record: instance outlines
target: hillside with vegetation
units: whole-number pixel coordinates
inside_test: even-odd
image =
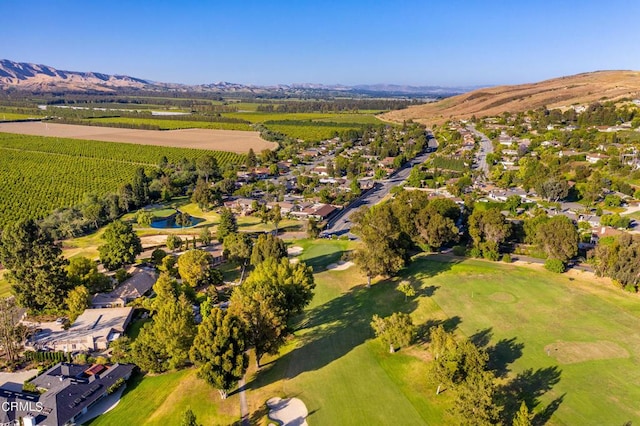
[[[468,119],[472,117],[496,116],[505,112],[518,113],[545,107],[549,109],[567,107],[576,104],[586,104],[604,100],[636,99],[640,97],[640,71],[598,71],[551,79],[535,83],[485,88],[452,97],[433,103],[409,107],[403,110],[391,111],[383,115],[383,119],[398,122],[411,119],[429,125],[442,123],[450,119]]]

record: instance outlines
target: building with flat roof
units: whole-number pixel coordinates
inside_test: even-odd
[[[30,346],[36,349],[44,349],[67,352],[84,351],[90,352],[107,349],[109,343],[122,335],[131,320],[133,311],[133,307],[124,307],[122,308],[96,309],[86,309],[76,320],[68,330],[56,331],[30,342]]]

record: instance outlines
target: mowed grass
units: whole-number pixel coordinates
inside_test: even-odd
[[[7,297],[11,295],[11,287],[9,283],[5,277],[4,276],[6,272],[6,270],[0,270],[0,297]]]
[[[300,258],[314,268],[317,287],[313,301],[295,324],[295,335],[275,357],[264,357],[262,369],[256,371],[252,361],[247,376],[247,394],[252,424],[268,425],[264,402],[273,396],[301,398],[309,410],[309,424],[323,425],[400,424],[404,425],[456,424],[445,410],[454,403],[451,391],[435,396],[436,385],[428,376],[430,357],[425,343],[421,341],[392,355],[373,335],[369,324],[374,314],[385,316],[398,311],[409,313],[415,323],[423,329],[442,320],[458,334],[476,338],[489,348],[494,347],[491,363],[502,375],[498,382],[505,385],[518,373],[536,406],[533,411],[546,413],[548,424],[587,425],[619,424],[640,419],[637,402],[640,398],[640,335],[640,299],[622,292],[587,274],[555,275],[540,268],[472,260],[425,257],[418,258],[396,279],[376,282],[369,290],[364,286],[365,278],[355,266],[342,271],[327,271],[326,266],[340,258],[343,252],[354,248],[354,242],[335,240],[299,240],[291,244],[304,248]],[[137,424],[174,424],[189,404],[202,424],[228,424],[239,419],[239,395],[235,393],[222,403],[216,393],[199,381],[188,370],[145,379],[125,396],[119,406],[91,425]],[[396,289],[400,280],[410,281],[419,294],[408,300]]]
[[[637,403],[640,397],[640,336],[637,331],[640,326],[640,300],[636,296],[621,292],[586,273],[578,273],[570,276],[552,274],[541,268],[529,268],[470,260],[459,264],[451,265],[451,269],[428,280],[436,288],[432,297],[447,317],[460,317],[459,330],[467,336],[482,332],[490,336],[490,345],[501,341],[514,350],[513,363],[508,365],[509,378],[530,368],[532,384],[537,380],[541,394],[536,411],[542,411],[550,405],[558,407],[551,417],[551,424],[621,424],[630,420],[640,420],[640,410]],[[423,259],[412,266],[409,273],[432,268],[436,263]],[[545,385],[551,388],[545,393]]]
[[[15,113],[1,112],[0,110],[0,121],[6,121],[23,120],[33,118],[37,118],[42,115],[38,114],[27,114]]]
[[[196,414],[199,424],[210,425],[225,425],[233,423],[239,416],[239,396],[230,396],[226,401],[219,401],[218,392],[196,377],[196,369],[188,369],[156,376],[135,377],[131,380],[125,393],[117,407],[89,423],[91,426],[140,425],[158,426],[165,425],[179,425],[183,414],[189,408]]]

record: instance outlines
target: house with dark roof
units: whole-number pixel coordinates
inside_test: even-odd
[[[108,293],[98,293],[92,297],[91,308],[108,308],[123,307],[130,302],[149,293],[157,279],[158,276],[154,269],[149,267],[136,267],[132,272],[132,277],[126,280],[114,290]]]
[[[84,414],[97,402],[112,392],[115,387],[129,379],[135,366],[131,364],[97,365],[92,366],[64,363],[59,363],[30,381],[42,394],[11,391],[0,387],[0,425],[46,426],[65,426],[75,424],[77,419]]]

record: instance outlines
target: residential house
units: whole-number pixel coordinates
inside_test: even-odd
[[[111,392],[114,386],[129,379],[135,366],[131,364],[97,365],[92,366],[64,363],[59,363],[30,381],[41,393],[30,393],[13,391],[0,387],[0,420],[0,425],[47,426],[67,426],[84,423],[81,418],[87,411]]]
[[[124,307],[127,303],[145,295],[150,291],[156,281],[158,276],[154,269],[149,267],[134,267],[129,271],[132,276],[121,284],[114,290],[108,293],[98,293],[92,297],[91,308],[105,308]]]

